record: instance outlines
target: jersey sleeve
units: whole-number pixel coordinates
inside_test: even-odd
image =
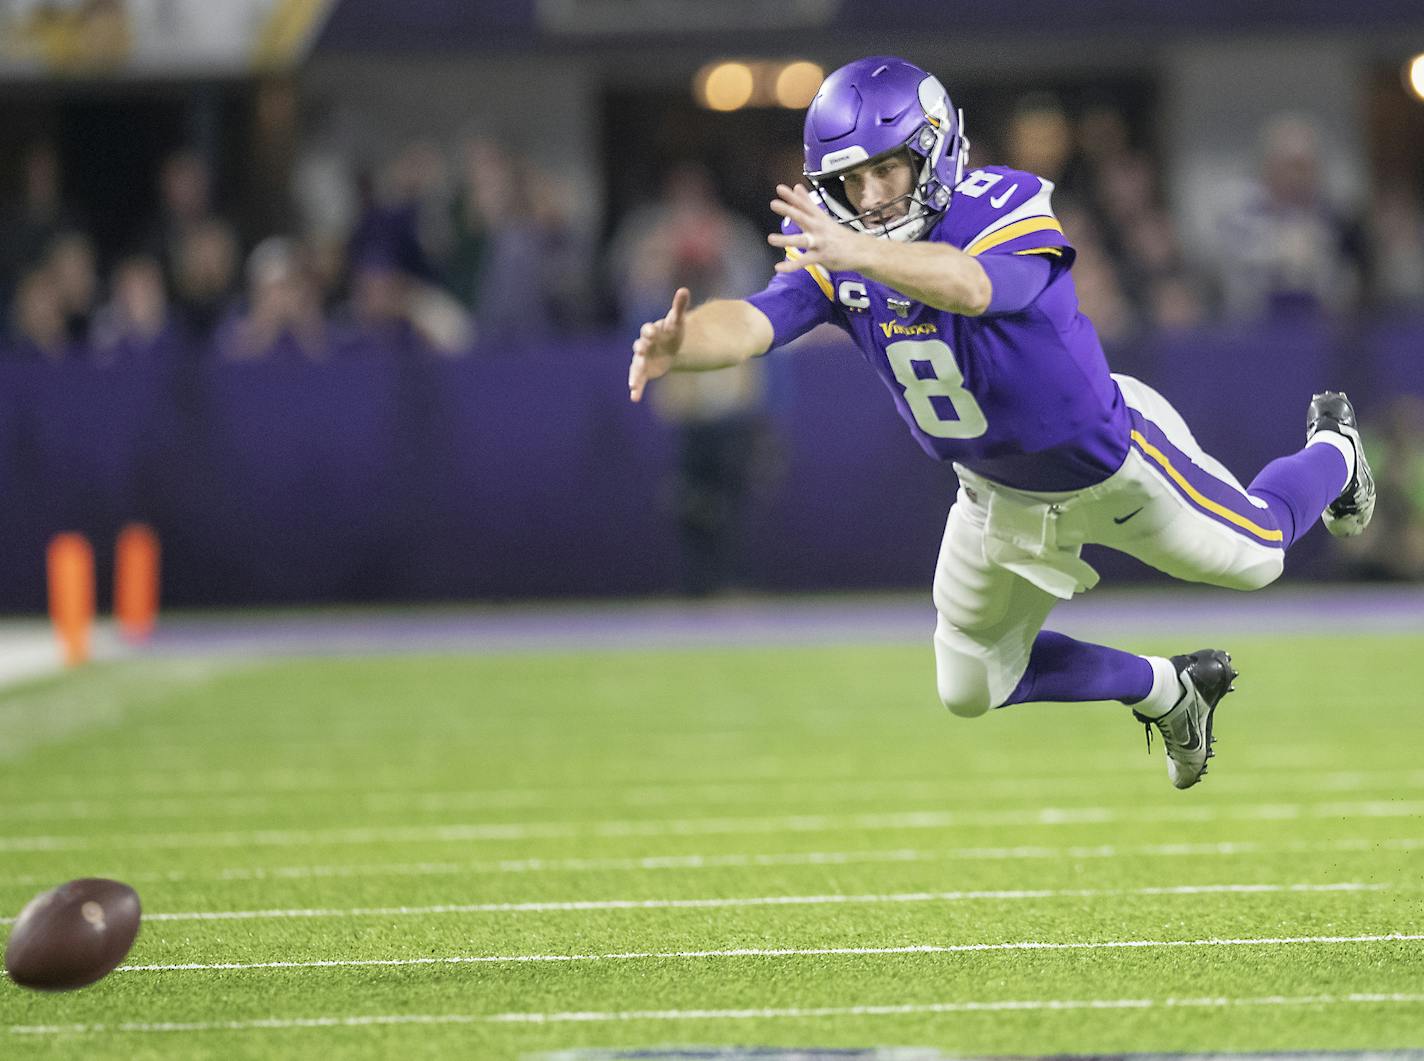
[[[1002,316],[1020,312],[1029,307],[1047,287],[1058,270],[1051,256],[1038,255],[990,254],[980,258],[983,268],[991,283],[992,292],[990,303],[982,316]]]
[[[1052,209],[1051,200],[1054,183],[1026,172],[1002,169],[977,170],[956,188],[955,195],[966,197],[972,204],[971,223],[962,249],[974,257],[1002,254],[1043,256],[1054,259],[1066,267],[1071,265],[1075,253]]]
[[[806,333],[819,324],[833,322],[835,315],[834,292],[829,275],[821,266],[812,266],[787,273],[778,273],[763,291],[750,296],[745,300],[766,315],[773,327],[772,348],[779,347]],[[800,231],[792,222],[784,221],[781,228],[785,234],[793,234]],[[800,251],[788,247],[787,258],[793,260],[800,257]]]

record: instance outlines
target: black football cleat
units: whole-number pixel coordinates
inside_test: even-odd
[[[1213,717],[1216,707],[1226,694],[1234,690],[1234,681],[1237,676],[1229,654],[1221,650],[1203,649],[1190,654],[1170,657],[1183,691],[1175,705],[1163,716],[1150,719],[1134,711],[1135,717],[1146,726],[1149,752],[1153,727],[1160,733],[1167,760],[1168,778],[1177,789],[1186,789],[1197,783],[1207,770],[1207,762],[1213,755]]]
[[[1327,506],[1321,517],[1328,532],[1337,537],[1351,537],[1361,533],[1372,519],[1376,498],[1375,482],[1366,459],[1353,406],[1344,392],[1327,391],[1314,395],[1309,407],[1307,422],[1307,441],[1323,430],[1334,431],[1350,441],[1355,452],[1355,473],[1341,494]]]

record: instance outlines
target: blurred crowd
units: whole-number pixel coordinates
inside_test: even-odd
[[[280,234],[246,232],[219,206],[212,167],[200,153],[182,148],[164,159],[154,195],[156,208],[127,246],[104,253],[91,236],[82,210],[69,200],[54,147],[38,143],[25,153],[21,192],[0,214],[0,350],[10,357],[105,362],[156,349],[236,361],[291,357],[315,361],[338,356],[353,345],[370,344],[455,356],[472,349],[477,334],[490,343],[518,343],[588,326],[587,239],[576,233],[555,190],[515,154],[491,140],[471,139],[452,158],[432,144],[414,143],[371,173],[309,152],[294,167],[291,194],[294,231]]]
[[[1081,303],[1110,348],[1154,332],[1183,330],[1218,321],[1242,321],[1302,313],[1331,318],[1386,308],[1424,308],[1424,189],[1396,178],[1374,188],[1363,210],[1335,200],[1326,187],[1320,135],[1306,115],[1280,114],[1262,129],[1254,178],[1235,187],[1224,185],[1215,217],[1205,219],[1211,234],[1208,248],[1192,250],[1168,204],[1160,160],[1143,145],[1134,144],[1122,111],[1110,103],[1093,104],[1072,115],[1050,95],[1023,99],[1008,123],[1002,143],[1002,161],[1056,181],[1055,206],[1079,255],[1073,272]],[[976,154],[977,165],[990,160]]]
[[[0,358],[112,364],[151,354],[237,362],[334,360],[361,348],[452,357],[535,346],[562,335],[617,328],[624,335],[663,313],[676,286],[688,285],[698,300],[747,294],[767,282],[774,257],[763,236],[775,219],[730,207],[713,171],[691,160],[672,163],[639,203],[608,219],[566,182],[497,138],[472,134],[453,143],[411,141],[377,166],[364,167],[318,134],[299,147],[291,163],[285,232],[247,231],[225,207],[210,157],[186,148],[163,158],[152,195],[153,210],[123,247],[98,247],[82,206],[69,198],[58,153],[42,142],[25,151],[19,192],[0,203]],[[1393,308],[1424,310],[1424,190],[1403,180],[1378,179],[1363,209],[1337,201],[1326,191],[1319,134],[1306,117],[1282,114],[1262,130],[1255,178],[1222,198],[1207,251],[1193,251],[1168,203],[1161,159],[1112,102],[1071,109],[1053,96],[1022,98],[998,128],[975,129],[971,165],[1008,164],[1055,181],[1055,206],[1077,254],[1074,275],[1080,300],[1115,359],[1147,337],[1221,323],[1310,313],[1328,321]],[[654,408],[678,435],[679,457],[664,504],[681,531],[686,592],[709,593],[735,580],[738,529],[746,511],[776,477],[779,463],[767,408],[771,367],[755,361],[734,371],[671,377],[652,393]],[[1401,400],[1374,456],[1394,500],[1380,508],[1380,531],[1352,557],[1358,574],[1424,579],[1424,444],[1418,403]],[[799,152],[786,145],[749,145],[746,151],[786,182],[799,178]]]
[[[412,141],[378,166],[365,168],[313,137],[291,165],[289,233],[246,232],[224,212],[209,159],[189,149],[164,158],[153,195],[154,209],[128,247],[96,247],[80,207],[69,200],[57,153],[44,143],[27,150],[19,192],[0,213],[0,322],[10,356],[115,360],[129,351],[176,345],[228,360],[334,357],[352,342],[410,345],[439,355],[515,347],[553,335],[632,324],[658,314],[676,285],[687,282],[699,298],[755,291],[768,278],[771,258],[761,236],[772,218],[740,216],[724,203],[713,174],[691,162],[674,165],[641,205],[614,219],[597,218],[571,187],[495,138],[471,135],[452,144]],[[1074,272],[1081,302],[1111,349],[1150,333],[1298,311],[1333,316],[1382,307],[1424,307],[1424,192],[1401,181],[1375,187],[1362,211],[1332,200],[1322,178],[1320,137],[1306,118],[1284,114],[1263,130],[1257,179],[1238,195],[1224,196],[1210,253],[1191,253],[1166,202],[1162,166],[1149,145],[1136,142],[1121,109],[1108,102],[1070,111],[1054,96],[1023,98],[1003,126],[975,139],[972,164],[1005,163],[1043,175],[1058,184],[1054,203],[1079,255]]]

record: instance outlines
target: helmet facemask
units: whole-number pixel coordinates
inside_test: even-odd
[[[961,109],[953,136],[947,136],[947,115],[927,114],[925,123],[901,145],[869,159],[862,150],[857,157],[847,158],[841,165],[818,172],[805,171],[805,176],[834,219],[860,232],[901,242],[913,241],[923,236],[949,205],[953,188],[961,180],[970,142],[963,134],[963,114]],[[879,162],[900,152],[906,152],[915,175],[910,191],[894,201],[860,212],[848,201],[842,181],[847,171]],[[937,174],[937,166],[947,151],[952,153],[953,184],[946,185]],[[872,216],[897,207],[907,203],[906,213],[883,224],[871,220]]]

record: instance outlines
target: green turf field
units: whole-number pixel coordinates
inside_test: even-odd
[[[1163,760],[1120,705],[1022,707],[966,722],[937,706],[928,647],[881,646],[107,665],[0,695],[0,912],[11,918],[34,892],[75,876],[115,876],[140,889],[148,919],[125,969],[83,992],[44,997],[0,981],[0,1057],[514,1057],[566,1048],[738,1043],[792,1046],[924,1046],[958,1054],[1424,1047],[1424,768],[1420,720],[1424,638],[1230,639],[1242,679],[1217,716],[1218,755],[1204,784],[1181,794],[1167,785]]]

